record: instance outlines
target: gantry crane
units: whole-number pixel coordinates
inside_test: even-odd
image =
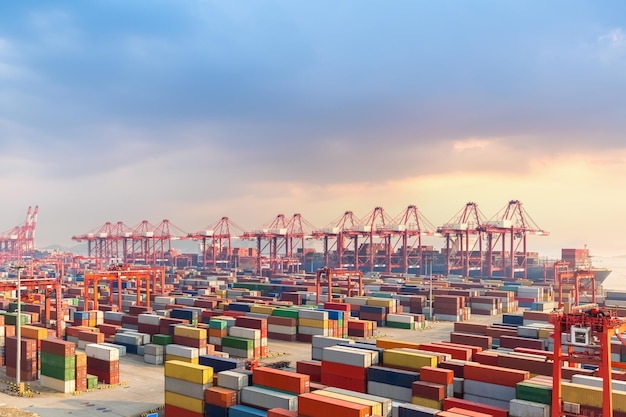
[[[469,201],[455,216],[442,226],[437,229],[437,233],[441,235],[445,238],[446,246],[446,276],[453,270],[460,270],[464,276],[469,276],[471,270],[477,269],[482,271],[482,234],[481,227],[484,217],[478,208],[477,204]],[[470,236],[476,237],[471,243]]]
[[[386,272],[391,272],[391,268],[394,263],[393,256],[399,257],[400,271],[405,274],[409,272],[409,268],[418,268],[420,274],[424,274],[423,263],[424,259],[422,241],[422,236],[434,236],[435,227],[420,213],[415,205],[409,205],[406,209],[385,225],[378,228],[378,233],[385,238],[386,244]]]
[[[122,265],[120,266],[111,266],[109,270],[99,271],[86,271],[84,275],[84,310],[88,312],[90,300],[90,288],[93,284],[93,292],[94,310],[98,310],[99,288],[99,282],[104,281],[109,285],[109,305],[117,305],[122,311],[122,282],[127,281],[136,281],[136,301],[137,305],[142,305],[142,288],[146,294],[145,305],[150,308],[151,296],[158,288],[160,294],[163,295],[165,287],[165,269],[162,267],[148,267],[134,268],[129,265]],[[113,283],[117,283],[117,300],[113,300]],[[144,287],[141,283],[145,283]]]
[[[244,234],[243,229],[225,216],[218,221],[202,230],[188,235],[189,239],[201,241],[202,256],[203,260],[202,265],[206,268],[210,265],[216,269],[218,262],[225,263],[227,267],[232,267],[232,240],[237,239]]]
[[[329,301],[332,301],[332,296],[333,280],[337,284],[340,278],[346,284],[347,292],[347,296],[350,297],[354,295],[361,296],[363,295],[363,275],[361,271],[353,271],[342,269],[334,269],[326,267],[325,268],[318,270],[316,274],[316,303],[319,304],[321,299],[321,290],[325,283],[328,293]],[[353,283],[357,284],[356,294],[353,294]],[[353,278],[357,281],[353,282]]]
[[[545,236],[549,234],[535,223],[526,211],[519,200],[510,200],[508,204],[491,219],[482,223],[479,228],[481,232],[485,234],[487,239],[487,246],[486,269],[483,274],[489,277],[493,276],[494,268],[501,270],[503,276],[507,274],[510,279],[515,277],[516,270],[522,271],[524,280],[527,278],[527,235]],[[499,243],[501,247],[500,265],[494,265],[494,250]],[[507,255],[506,244],[507,236],[509,241],[509,250]]]
[[[336,265],[339,269],[349,267],[354,265],[354,258],[348,253],[348,249],[355,236],[351,231],[359,224],[359,219],[354,215],[352,211],[347,211],[341,216],[322,229],[313,230],[311,237],[315,239],[323,239],[324,262],[325,266]],[[334,247],[334,258],[330,257]],[[331,239],[334,240],[331,244]]]
[[[28,207],[26,218],[25,222],[1,234],[0,235],[0,250],[3,260],[11,260],[20,262],[24,261],[23,257],[28,256],[32,258],[35,248],[34,240],[37,222],[38,212],[38,206],[35,206],[34,211],[32,207]]]
[[[626,321],[617,317],[609,310],[596,308],[574,307],[570,313],[559,311],[551,313],[550,321],[554,326],[553,376],[553,381],[551,413],[552,417],[561,417],[567,415],[564,411],[561,386],[562,379],[561,370],[563,362],[588,364],[599,366],[598,372],[603,381],[602,394],[602,417],[613,417],[612,378],[612,367],[624,368],[626,364],[620,363],[611,363],[611,337],[616,336],[623,342],[621,335],[626,329]],[[563,334],[568,334],[569,341],[562,343]],[[567,353],[563,353],[563,347],[567,347]]]

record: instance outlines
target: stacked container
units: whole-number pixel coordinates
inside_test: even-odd
[[[38,359],[37,340],[25,338],[21,337],[21,370],[20,375],[22,381],[33,381],[38,379]],[[15,379],[17,375],[16,365],[17,366],[17,337],[5,337],[6,347],[5,353],[6,357],[6,375]]]
[[[300,309],[298,317],[298,341],[310,343],[314,335],[328,336],[330,334],[329,329],[328,311],[321,311],[305,309]]]
[[[184,325],[178,325],[174,327],[173,341],[175,344],[197,348],[201,354],[212,353],[213,349],[211,345],[211,352],[207,352],[207,329],[203,328],[192,327]]]
[[[267,318],[268,328],[268,339],[280,340],[285,341],[295,342],[297,338],[297,319],[295,318],[274,316],[272,315]]]
[[[99,382],[102,382],[108,384],[117,384],[120,382],[119,367],[119,350],[111,347],[94,344],[88,344],[85,348],[85,352],[87,356],[87,373],[96,376]]]
[[[165,346],[165,361],[169,361],[173,360],[195,364],[198,364],[199,351],[197,348],[191,347],[175,344],[169,344]]]
[[[41,385],[59,392],[68,393],[76,391],[76,347],[74,343],[55,339],[45,339],[41,341]]]
[[[223,320],[215,319],[211,319],[209,322],[208,338],[208,342],[213,345],[214,345],[215,349],[221,351],[222,349],[222,338],[228,335],[227,325],[227,321]]]
[[[87,356],[85,352],[76,352],[75,357],[75,372],[76,376],[75,389],[77,391],[85,391],[86,389],[95,388],[97,385],[97,377],[92,375],[88,375],[87,370]]]
[[[164,372],[165,378],[165,416],[168,417],[188,416],[193,417],[203,417],[205,409],[204,400],[206,389],[212,386],[213,376],[213,369],[206,366],[173,360],[165,362]]]
[[[160,365],[164,363],[165,352],[165,348],[163,345],[155,344],[147,344],[144,348],[144,362],[155,365]]]
[[[257,339],[255,339],[254,352],[254,357],[265,357],[268,353],[268,323],[266,318],[244,316],[235,318],[235,326],[240,327],[258,330],[260,334],[260,338],[257,345]]]
[[[367,368],[371,366],[374,355],[378,354],[377,352],[343,346],[324,347],[322,353],[322,375],[321,380],[322,384],[351,390],[364,393],[367,392]]]
[[[507,409],[509,405],[509,401],[516,398],[516,386],[518,383],[529,379],[529,372],[475,363],[466,363],[464,367],[464,399]]]

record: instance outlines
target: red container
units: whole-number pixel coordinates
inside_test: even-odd
[[[119,371],[119,360],[112,361],[108,361],[96,358],[91,357],[87,357],[87,367],[88,373],[93,373],[91,372],[95,370],[110,371]]]
[[[464,370],[464,378],[468,380],[472,380],[495,384],[504,386],[515,387],[517,383],[529,379],[530,375],[529,371],[524,371],[504,368],[496,366],[483,365],[478,363],[466,363]]]
[[[282,370],[265,367],[260,367],[253,370],[253,380],[255,385],[259,385],[282,391],[298,394],[308,393],[310,390],[310,376],[305,374],[289,372]]]
[[[144,323],[138,323],[138,332],[152,335],[159,334],[160,330],[160,325],[156,325]]]
[[[431,382],[423,381],[416,381],[412,383],[412,395],[418,397],[424,398],[437,401],[440,401],[444,399],[446,395],[446,385],[439,384]]]
[[[237,404],[237,391],[225,388],[219,387],[210,387],[205,390],[204,395],[204,401],[208,404],[215,405],[220,407],[227,408]]]
[[[480,347],[484,350],[489,350],[492,346],[492,337],[480,335],[452,332],[450,335],[450,341],[454,343]]]
[[[267,411],[267,417],[298,417],[298,412],[294,411],[292,411],[280,408],[274,408]]]
[[[105,337],[104,333],[86,331],[82,331],[78,333],[78,338],[79,340],[88,342],[93,343],[104,343],[104,339]]]
[[[487,414],[496,417],[508,417],[508,409],[506,409],[494,406],[482,404],[462,399],[454,398],[446,398],[443,402],[443,407],[444,411],[448,411],[452,408],[460,408]]]
[[[496,366],[498,366],[498,358],[499,354],[498,353],[490,352],[479,352],[474,355],[473,360],[478,363],[485,365]]]
[[[296,362],[296,371],[301,374],[310,375],[310,382],[321,382],[322,370],[322,365],[321,361],[316,361],[310,360],[312,361],[300,361]]]
[[[44,352],[54,354],[54,355],[66,357],[75,355],[75,343],[59,339],[43,339],[41,342],[41,351]]]
[[[173,342],[176,344],[190,347],[199,348],[204,348],[208,345],[206,339],[197,339],[175,335],[173,337]]]
[[[305,417],[327,417],[331,416],[352,417],[366,417],[370,414],[371,407],[328,397],[319,396],[312,393],[303,394],[298,397],[298,415]]]
[[[454,373],[452,370],[429,366],[425,366],[420,369],[420,380],[422,381],[431,382],[444,385],[448,385],[453,384],[454,377]]]
[[[513,349],[517,347],[540,350],[544,349],[544,341],[539,339],[534,339],[512,336],[500,336],[500,347],[505,348]]]
[[[472,356],[472,351],[468,348],[460,348],[452,346],[440,345],[427,343],[425,344],[420,344],[418,349],[422,350],[440,353],[450,354],[452,359],[465,360],[471,360]]]
[[[432,344],[439,345],[444,345],[456,347],[461,348],[470,349],[473,355],[474,353],[482,351],[482,348],[481,348],[477,346],[473,346],[461,344],[454,343],[450,342],[443,341],[439,342],[432,342]]]
[[[326,383],[323,380],[324,375],[328,375],[329,374],[342,376],[359,380],[365,380],[366,378],[367,368],[339,363],[326,361],[322,361],[321,369],[322,369],[322,383]]]
[[[164,409],[164,417],[204,417],[204,413],[198,413],[178,407],[169,404],[165,404]]]
[[[487,325],[479,324],[475,323],[455,322],[454,325],[454,332],[467,333],[482,335],[486,335],[487,330],[489,326]]]
[[[267,337],[268,339],[286,341],[290,342],[294,342],[297,341],[297,335],[294,334],[292,335],[287,334],[279,333],[268,332]]]

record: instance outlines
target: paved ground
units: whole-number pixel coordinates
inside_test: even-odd
[[[151,412],[159,412],[158,408],[162,406],[164,397],[163,390],[164,382],[163,367],[144,363],[143,358],[136,355],[128,355],[120,359],[120,385],[96,390],[75,395],[56,393],[42,390],[38,381],[31,382],[31,391],[35,392],[31,398],[19,398],[5,393],[7,388],[4,368],[0,368],[0,406],[4,404],[37,414],[42,417],[51,417],[72,416],[76,417],[103,416],[139,417]],[[379,328],[379,337],[387,337],[399,340],[422,342],[448,340],[454,324],[447,322],[438,322],[431,325],[428,329],[412,331],[399,329]],[[311,359],[311,344],[270,341],[269,348],[274,357],[264,362],[283,360],[290,361],[294,367],[296,361]],[[471,322],[484,323],[501,322],[501,316],[474,316]]]

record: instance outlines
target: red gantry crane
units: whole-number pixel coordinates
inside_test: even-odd
[[[519,200],[511,200],[506,206],[497,213],[492,220],[484,222],[480,225],[480,231],[486,234],[487,240],[486,276],[491,277],[495,269],[493,265],[498,263],[494,255],[495,248],[500,244],[500,264],[498,269],[504,272],[508,270],[507,276],[512,279],[517,271],[521,271],[525,280],[527,276],[527,235],[545,236],[549,234],[536,224],[525,210]],[[508,254],[506,247],[507,237],[509,245]]]
[[[268,266],[270,273],[278,272],[280,263],[278,252],[279,244],[279,239],[284,240],[287,232],[287,223],[284,214],[279,214],[268,223],[264,224],[260,229],[256,229],[249,232],[244,232],[240,238],[250,240],[255,240],[257,250],[255,262],[255,269],[254,273],[257,275],[262,275],[262,272],[266,265]]]
[[[385,239],[385,258],[386,272],[391,272],[394,263],[393,256],[399,257],[399,266],[402,273],[407,274],[410,268],[418,268],[421,275],[423,272],[423,255],[422,236],[434,236],[435,227],[421,213],[415,205],[409,205],[405,210],[400,213],[385,225],[378,228],[378,234]]]
[[[626,363],[613,363],[611,355],[611,339],[614,335],[624,344],[625,340],[621,336],[626,329],[626,322],[607,309],[600,309],[594,306],[572,307],[572,312],[567,313],[560,311],[551,313],[550,321],[554,326],[554,341],[552,383],[552,394],[551,417],[581,415],[580,405],[575,401],[564,401],[562,394],[562,377],[561,370],[564,361],[570,364],[598,365],[598,375],[602,380],[602,417],[613,417],[612,372],[612,368],[626,368]]]
[[[11,260],[21,262],[24,257],[32,258],[35,250],[35,245],[34,241],[38,214],[38,206],[35,206],[34,211],[32,207],[28,207],[26,218],[25,222],[1,234],[0,235],[0,255],[4,261]]]
[[[453,270],[459,271],[465,276],[469,276],[470,270],[482,270],[482,250],[481,227],[484,217],[478,208],[477,204],[469,201],[455,216],[442,226],[437,229],[437,233],[441,234],[445,238],[446,246],[446,276]]]
[[[202,257],[202,264],[205,268],[209,265],[216,269],[219,264],[225,264],[226,268],[233,266],[232,259],[232,239],[239,239],[239,236],[244,234],[243,229],[227,217],[222,217],[220,220],[204,229],[188,235],[189,239],[201,241]]]
[[[367,214],[360,224],[353,228],[356,258],[355,266],[355,270],[359,271],[361,267],[374,272],[378,266],[385,265],[390,271],[391,265],[391,256],[388,252],[391,248],[391,234],[387,233],[381,234],[378,230],[384,230],[386,226],[391,220],[382,207],[375,207],[371,212]],[[359,237],[364,237],[365,240],[359,247],[358,242]],[[384,238],[382,244],[379,244],[380,237]]]
[[[333,221],[322,229],[314,230],[310,236],[314,239],[323,239],[324,260],[325,266],[334,266],[340,269],[350,269],[354,268],[355,262],[355,257],[349,250],[350,245],[358,234],[353,232],[359,223],[359,219],[354,215],[352,211],[346,211],[343,215]],[[358,244],[354,241],[354,245]]]
[[[171,242],[174,240],[182,240],[187,239],[188,234],[165,219],[159,225],[155,226],[151,225],[147,220],[142,221],[139,225],[134,228],[131,236],[132,242],[132,247],[130,255],[130,259],[132,263],[143,263],[147,265],[162,265],[168,262],[171,252]]]

